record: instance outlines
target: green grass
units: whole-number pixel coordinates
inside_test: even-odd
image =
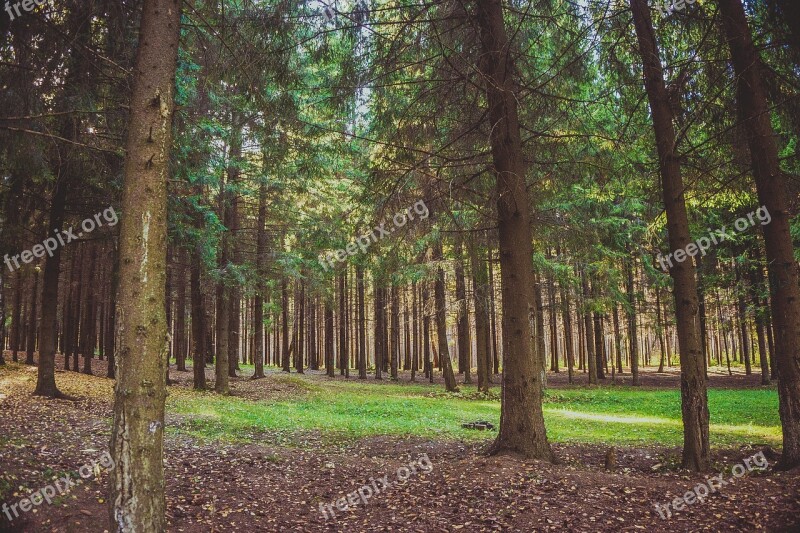
[[[474,387],[461,387],[465,397],[450,395],[426,385],[378,385],[352,381],[320,381],[297,376],[275,378],[296,386],[300,397],[281,401],[259,402],[210,394],[184,395],[169,400],[168,412],[181,416],[178,431],[207,439],[244,440],[301,446],[310,438],[339,442],[376,435],[413,436],[426,438],[478,440],[491,438],[494,433],[463,430],[460,423],[482,419],[498,424],[500,404],[496,399],[478,398]],[[680,394],[677,390],[602,387],[589,389],[551,389],[545,398],[545,416],[551,441],[598,444],[679,446],[682,441]],[[773,389],[711,389],[709,393],[712,446],[724,447],[751,444],[780,444],[781,434],[777,406],[777,392]]]

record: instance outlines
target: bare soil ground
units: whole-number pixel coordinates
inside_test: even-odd
[[[165,448],[169,532],[267,531],[272,532],[363,531],[406,531],[410,532],[491,531],[800,531],[800,472],[753,472],[733,481],[702,503],[695,503],[664,521],[653,506],[680,496],[707,477],[675,470],[678,448],[619,448],[615,471],[604,470],[605,447],[555,445],[560,465],[520,460],[511,456],[485,457],[475,445],[456,441],[386,438],[361,439],[340,448],[313,444],[300,448],[278,448],[254,444],[240,445],[200,442],[168,429]],[[111,380],[68,372],[57,375],[63,392],[80,397],[80,401],[47,400],[30,395],[35,385],[35,367],[16,366],[0,371],[0,491],[9,505],[49,483],[54,475],[72,472],[98,458],[108,448]],[[108,473],[100,470],[53,504],[42,504],[11,522],[0,513],[0,532],[108,532],[106,496]],[[421,473],[372,497],[366,505],[359,504],[326,520],[319,504],[333,504],[338,499],[386,475],[389,481],[397,480],[397,469],[415,460],[426,453],[434,469],[429,473]],[[270,374],[265,380],[236,379],[233,384],[234,393],[253,399],[304,393]],[[736,449],[715,452],[715,465],[731,467],[758,450]],[[677,374],[648,376],[647,386],[674,386]],[[191,373],[173,372],[179,389],[191,383]],[[712,386],[734,386],[726,376],[712,376]],[[564,374],[550,377],[550,384],[559,386]],[[96,361],[95,372],[104,376],[104,363]]]

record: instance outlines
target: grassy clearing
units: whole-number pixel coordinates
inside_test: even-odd
[[[481,398],[474,387],[462,387],[462,395],[449,395],[425,385],[377,385],[354,381],[321,381],[299,376],[282,376],[281,382],[296,385],[303,394],[299,397],[282,401],[260,402],[195,393],[169,398],[168,412],[182,416],[179,430],[205,439],[254,440],[301,446],[310,433],[331,443],[378,435],[415,436],[426,438],[478,440],[491,438],[492,433],[463,430],[460,423],[482,419],[498,424],[500,405],[496,398]],[[551,441],[600,444],[680,446],[682,440],[680,409],[680,392],[676,390],[602,387],[589,389],[550,389],[545,400],[545,416]],[[773,389],[750,389],[746,390],[712,389],[709,393],[712,445],[721,447],[748,444],[780,444],[781,434],[777,406],[777,392]]]

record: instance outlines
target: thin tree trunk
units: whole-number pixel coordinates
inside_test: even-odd
[[[571,385],[574,381],[573,371],[574,367],[574,351],[570,303],[566,289],[562,284],[560,288],[562,311],[562,320],[564,325],[565,347],[567,360],[568,376],[568,381]]]
[[[755,257],[749,271],[750,281],[750,296],[755,315],[756,326],[761,374],[761,385],[770,385],[770,377],[767,347],[767,340],[768,335],[766,315],[766,302],[763,301],[761,294],[763,280],[759,274],[762,268],[760,263]]]
[[[324,311],[325,333],[325,361],[326,373],[328,377],[335,377],[334,348],[335,343],[334,334],[334,316],[333,301],[326,298]]]
[[[28,326],[28,336],[26,358],[26,364],[33,365],[34,363],[34,353],[37,336],[37,323],[38,315],[37,310],[39,286],[39,277],[40,269],[37,265],[33,271],[33,285],[31,295],[31,301]]]
[[[391,330],[390,341],[391,351],[390,374],[392,380],[398,380],[398,374],[400,343],[399,312],[399,291],[397,285],[393,285],[390,290],[391,308]]]
[[[458,387],[453,370],[451,358],[448,345],[446,319],[447,310],[445,292],[445,274],[443,268],[439,266],[434,283],[435,316],[438,344],[438,351],[444,377],[446,390],[452,392],[458,391]],[[442,245],[441,240],[437,240],[434,244],[432,258],[434,262],[442,263]]]
[[[204,336],[206,316],[205,318],[203,297],[201,289],[201,257],[200,244],[197,244],[192,252],[190,271],[191,313],[193,349],[192,353],[193,375],[193,386],[195,390],[206,390],[207,386],[205,377],[206,357],[206,342]]]
[[[282,306],[281,315],[282,339],[281,351],[282,369],[283,372],[290,372],[291,365],[290,356],[289,323],[289,294],[288,283],[285,274],[281,277],[281,302]]]
[[[735,290],[737,299],[737,315],[739,327],[739,333],[741,341],[742,352],[746,375],[752,375],[749,332],[748,330],[745,297],[747,290],[747,285],[741,274],[741,269],[739,265],[734,265],[735,272],[737,283]]]
[[[471,371],[471,343],[469,327],[469,307],[467,301],[464,271],[463,237],[459,232],[456,236],[455,249],[455,270],[457,317],[457,337],[459,374],[464,374],[464,384],[472,384]]]
[[[339,352],[338,354],[340,375],[349,377],[349,351],[347,331],[347,313],[348,309],[347,302],[347,271],[345,267],[339,275],[338,279],[339,285]]]
[[[473,289],[473,297],[475,313],[476,359],[477,359],[478,391],[488,392],[489,386],[489,377],[491,370],[491,365],[489,310],[489,290],[487,262],[482,260],[478,234],[473,234],[468,242],[468,249],[472,271]]]
[[[597,360],[595,350],[596,343],[595,339],[592,315],[589,305],[589,300],[591,292],[589,286],[586,274],[582,272],[581,275],[583,296],[584,300],[584,325],[586,352],[589,384],[598,384],[597,367]]]
[[[366,324],[365,291],[364,268],[357,265],[356,270],[357,295],[358,331],[358,340],[359,344],[358,357],[359,379],[367,379],[367,353]]]

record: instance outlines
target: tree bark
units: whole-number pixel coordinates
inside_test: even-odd
[[[37,323],[38,315],[37,310],[39,286],[39,274],[40,270],[37,265],[33,270],[33,285],[31,295],[31,301],[28,328],[28,336],[26,356],[25,364],[33,365],[35,361],[34,356],[37,334]]]
[[[709,416],[707,399],[705,370],[699,331],[697,287],[693,263],[689,257],[686,261],[676,261],[670,268],[670,274],[673,279],[681,368],[682,413],[684,430],[684,440],[682,463],[685,468],[697,471],[705,471],[710,467],[709,430]],[[676,146],[676,137],[673,122],[673,114],[665,84],[649,8],[645,0],[631,0],[632,13],[644,70],[645,86],[652,114],[660,169],[669,240],[669,249],[674,255],[677,250],[685,250],[690,241],[688,219],[685,202],[683,181]]]
[[[438,343],[438,350],[440,363],[442,367],[446,390],[450,392],[455,392],[459,390],[453,370],[447,337],[447,331],[446,318],[447,310],[445,292],[445,274],[443,269],[440,265],[437,269],[437,274],[434,283],[435,317]],[[434,243],[432,258],[434,262],[441,264],[443,254],[442,251],[442,243],[440,239]]]
[[[167,348],[167,328],[164,305],[164,289],[166,280],[167,190],[175,77],[180,26],[180,3],[176,0],[144,0],[130,109],[120,236],[120,277],[118,294],[115,402],[111,446],[115,467],[111,472],[110,515],[114,530],[119,533],[157,532],[166,530],[163,465],[164,404],[166,393],[164,377]]]
[[[204,337],[205,325],[205,317],[203,297],[201,289],[201,257],[200,244],[198,243],[192,253],[190,269],[190,283],[191,303],[192,339],[193,349],[192,353],[193,375],[193,386],[195,390],[206,390],[207,386],[205,376],[206,358],[206,341]]]
[[[464,271],[463,237],[460,232],[456,235],[455,250],[455,274],[457,309],[457,324],[458,368],[459,374],[464,374],[464,384],[472,384],[471,369],[471,342],[469,326],[469,307],[467,301]]]
[[[762,226],[765,242],[771,292],[772,317],[774,322],[776,360],[778,379],[779,409],[783,434],[783,450],[779,465],[780,469],[790,469],[800,465],[800,273],[794,257],[790,226],[791,215],[786,201],[789,197],[786,177],[780,169],[777,145],[772,127],[760,59],[753,44],[743,6],[739,0],[718,0],[728,44],[731,50],[733,67],[736,74],[737,106],[740,118],[745,128],[759,200],[771,216],[771,223]]]
[[[366,314],[365,305],[365,290],[364,269],[360,266],[356,266],[357,300],[358,340],[359,345],[358,354],[359,379],[367,379],[367,374]]]
[[[595,339],[592,315],[589,305],[590,291],[589,285],[586,274],[582,272],[581,274],[583,298],[585,307],[583,311],[584,317],[584,322],[585,340],[587,359],[588,375],[589,385],[598,384],[597,369],[597,360],[595,348]]]
[[[338,276],[339,286],[339,350],[338,355],[340,375],[349,377],[349,364],[347,326],[347,271],[345,267]]]
[[[478,391],[488,392],[489,384],[489,375],[491,371],[491,351],[489,345],[490,341],[489,324],[489,292],[488,275],[486,261],[483,261],[477,235],[473,234],[468,242],[468,249],[472,271],[473,289],[473,297],[475,313],[476,354],[478,379]]]
[[[503,317],[502,321],[503,353],[503,388],[499,434],[491,449],[492,453],[515,452],[527,457],[553,461],[553,455],[547,440],[542,409],[543,381],[542,364],[531,351],[529,314],[532,279],[532,238],[530,225],[529,200],[524,178],[524,168],[514,83],[512,78],[514,69],[504,23],[502,4],[500,0],[477,0],[474,15],[483,52],[478,68],[483,77],[489,108],[488,117],[492,126],[490,139],[494,172],[497,180],[497,211],[499,236]]]

